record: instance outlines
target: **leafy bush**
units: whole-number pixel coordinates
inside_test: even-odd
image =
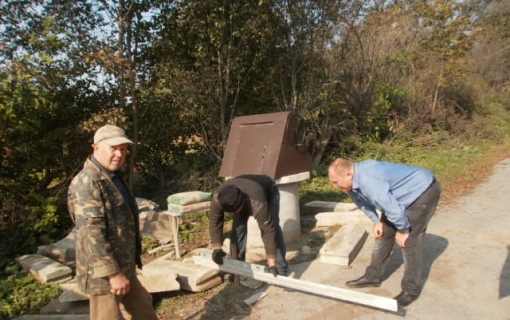
[[[58,211],[59,197],[44,197],[43,195],[35,193],[29,193],[30,203],[16,209],[15,214],[3,217],[9,217],[10,222],[0,222],[0,233],[4,236],[4,240],[0,244],[0,273],[11,260],[16,256],[29,253],[34,253],[39,245],[48,244],[62,237],[70,231],[63,226],[63,220]],[[22,212],[22,214],[17,213]]]
[[[152,249],[156,248],[159,244],[158,240],[151,237],[143,237],[142,240],[142,253],[145,253],[151,250]]]
[[[195,213],[187,214],[183,222],[179,227],[179,241],[184,242],[190,242],[199,239],[199,230],[207,230],[208,226],[208,214],[205,212],[197,212]],[[225,221],[228,221],[227,216]]]
[[[41,284],[31,275],[24,272],[19,273],[19,274],[0,280],[0,320],[6,320],[26,314],[37,314],[40,308],[57,298],[62,293],[56,283],[48,284]]]

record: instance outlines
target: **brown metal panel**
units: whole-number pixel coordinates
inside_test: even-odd
[[[311,162],[307,154],[299,152],[294,144],[293,128],[294,118],[292,112],[273,113],[239,117],[235,118],[231,127],[219,175],[221,177],[229,177],[252,173],[265,174],[275,178],[311,170]]]
[[[304,132],[300,132],[300,118],[291,113],[287,120],[283,135],[283,142],[282,142],[278,160],[276,164],[276,173],[275,178],[286,176],[303,172],[311,171],[312,169],[311,159],[307,153],[305,145],[299,144],[304,142],[300,141]]]

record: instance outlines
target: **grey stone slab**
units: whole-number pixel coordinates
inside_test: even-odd
[[[77,285],[76,278],[74,278],[71,280],[63,283],[59,283],[59,287],[64,292],[59,296],[58,300],[61,302],[68,302],[77,301],[88,300],[89,296],[88,295],[83,293],[79,290]]]
[[[365,228],[358,226],[352,225],[343,227],[330,239],[329,239],[320,251],[319,259],[321,262],[344,266],[349,266],[356,256],[366,240],[368,233]]]
[[[44,315],[49,317],[55,315],[72,315],[76,317],[79,315],[88,315],[90,311],[89,304],[89,300],[72,301],[62,302],[58,298],[53,300],[49,303],[40,309],[40,314]]]
[[[29,255],[25,255],[16,259],[16,260],[23,268],[31,273],[38,281],[42,283],[53,282],[63,282],[72,279],[72,269],[69,267],[47,257],[39,254],[31,254]]]
[[[180,284],[176,279],[176,275],[168,274],[157,275],[143,276],[139,275],[138,278],[141,284],[151,293],[166,292],[173,291],[177,291],[181,289]],[[68,282],[59,284],[59,285],[63,292],[58,299],[61,302],[67,302],[87,300],[90,299],[88,295],[83,293],[78,289],[76,281],[74,279]]]
[[[89,299],[88,295],[83,294],[79,292],[68,290],[63,290],[62,294],[58,297],[59,301],[63,302],[80,301],[87,300]]]
[[[174,274],[159,274],[161,275],[137,276],[142,285],[151,293],[166,292],[173,291],[177,291],[181,289],[180,283],[177,280],[177,276]]]
[[[74,261],[76,258],[75,246],[76,234],[76,230],[73,228],[71,232],[67,236],[60,240],[52,244],[39,246],[37,250],[37,254],[43,255],[48,257],[59,262],[66,263],[64,262]]]
[[[354,210],[350,211],[346,211],[324,212],[320,212],[315,215],[316,223],[316,227],[327,227],[342,224],[342,225],[351,224],[363,225],[363,226],[372,224],[371,220],[360,210]]]
[[[338,211],[352,211],[358,209],[356,205],[353,203],[334,202],[320,201],[312,201],[305,204],[304,203],[304,207],[307,211],[312,212]]]
[[[214,269],[194,264],[190,262],[183,262],[171,260],[165,256],[147,264],[143,267],[142,274],[144,276],[149,276],[162,275],[167,276],[175,274],[182,290],[194,292],[200,292],[211,288],[221,283],[222,279],[219,275],[219,271]]]

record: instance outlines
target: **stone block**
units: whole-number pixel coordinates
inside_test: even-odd
[[[23,268],[31,273],[38,281],[42,283],[53,282],[63,282],[69,280],[73,277],[71,268],[47,257],[39,254],[31,254],[29,255],[25,255],[16,259],[16,260]]]
[[[181,289],[180,283],[177,280],[177,276],[174,274],[159,274],[161,275],[138,276],[140,283],[151,293],[165,292],[172,291],[177,291]]]
[[[138,278],[141,284],[151,293],[165,292],[172,291],[176,291],[180,290],[180,285],[176,278],[176,275],[168,274],[164,274],[158,275],[144,276],[138,275]],[[75,279],[65,283],[60,283],[59,286],[64,292],[59,296],[59,302],[68,302],[75,301],[88,300],[89,296],[81,292],[78,288]]]
[[[75,301],[65,302],[61,302],[58,298],[51,301],[46,305],[39,310],[39,314],[46,316],[41,318],[45,320],[53,319],[53,316],[59,315],[64,319],[80,319],[80,315],[89,315],[90,309],[88,300]],[[69,318],[64,317],[69,316]],[[56,319],[60,318],[55,318]]]
[[[36,253],[45,256],[62,263],[73,261],[76,259],[75,245],[76,235],[76,230],[73,228],[71,232],[67,236],[60,240],[52,244],[39,246]]]
[[[61,302],[66,302],[77,301],[88,300],[89,296],[88,295],[83,293],[78,289],[76,277],[71,280],[66,282],[59,283],[59,288],[63,291],[61,295],[59,296],[58,300]]]
[[[352,211],[358,209],[356,205],[353,203],[334,202],[318,201],[313,201],[305,204],[304,207],[307,211],[312,212],[316,212],[337,211]]]
[[[360,210],[354,210],[350,211],[323,212],[315,214],[316,223],[316,227],[327,227],[341,224],[344,225],[349,224],[368,225],[372,224],[371,220]]]
[[[189,262],[172,261],[165,256],[147,264],[143,267],[142,274],[144,276],[153,276],[162,275],[167,276],[175,274],[182,290],[194,292],[200,292],[211,288],[221,283],[222,279],[219,275],[219,270],[209,268]]]
[[[319,253],[320,254],[319,259],[321,262],[344,266],[349,266],[356,256],[366,240],[368,233],[365,228],[353,225],[349,225],[341,228],[332,238],[327,241]]]

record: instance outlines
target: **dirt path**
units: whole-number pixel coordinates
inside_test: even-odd
[[[424,287],[421,297],[406,309],[396,313],[392,313],[285,289],[271,286],[264,289],[267,295],[253,306],[248,315],[231,319],[291,319],[295,320],[306,319],[433,319],[510,319],[510,211],[510,158],[496,165],[492,175],[470,194],[461,198],[456,204],[440,209],[430,223],[426,240],[427,248],[425,254]],[[315,261],[293,266],[294,277],[335,286],[345,288],[345,281],[356,278],[362,274],[369,261],[374,239],[369,238],[349,269],[344,269]],[[395,249],[381,288],[368,288],[357,290],[391,298],[400,292],[400,282],[403,272],[403,264],[400,251]]]

